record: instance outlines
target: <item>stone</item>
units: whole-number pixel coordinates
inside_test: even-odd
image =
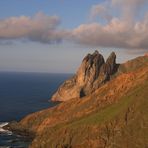
[[[110,55],[106,61],[106,63],[103,56],[97,51],[96,51],[92,54],[87,54],[84,58],[82,62],[82,63],[78,69],[78,70],[74,76],[68,80],[65,81],[58,89],[51,99],[53,101],[67,101],[73,98],[80,98],[85,96],[88,95],[94,91],[109,80],[110,80],[110,75],[111,75],[115,72],[116,62],[116,55],[113,51]]]

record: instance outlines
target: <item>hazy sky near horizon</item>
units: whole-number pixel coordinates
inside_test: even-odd
[[[115,51],[117,55],[117,62],[124,62],[129,59],[142,55],[148,51],[148,0],[1,0],[0,3],[0,71],[48,72],[57,73],[74,73],[80,64],[83,57],[89,52],[97,50],[106,57],[113,51]]]

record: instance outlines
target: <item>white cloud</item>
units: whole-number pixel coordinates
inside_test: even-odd
[[[100,16],[105,19],[110,18],[107,20],[109,20],[105,25],[97,22],[95,23],[86,24],[82,24],[73,30],[72,34],[75,41],[81,43],[81,44],[85,44],[93,46],[98,46],[109,47],[137,49],[139,48],[142,49],[148,49],[148,12],[143,18],[139,19],[135,18],[137,17],[135,16],[141,12],[143,7],[148,1],[146,0],[113,0],[108,3],[108,5],[100,4],[92,6],[90,15],[93,17]],[[118,11],[118,15],[113,17],[113,15],[108,13],[113,11],[113,9],[117,9],[116,14]]]
[[[42,13],[39,13],[32,17],[20,16],[22,17],[13,17],[7,18],[3,20],[0,20],[0,39],[5,40],[22,38],[26,38],[30,40],[45,43],[54,43],[58,42],[62,40],[70,40],[80,44],[88,45],[92,46],[113,47],[117,48],[148,49],[148,11],[143,18],[137,19],[135,15],[139,14],[144,6],[148,1],[146,0],[112,0],[107,2],[109,4],[98,4],[92,6],[90,15],[93,17],[97,17],[98,16],[102,18],[107,20],[105,25],[99,22],[95,22],[87,24],[82,24],[75,28],[70,30],[66,29],[61,29],[58,27],[60,23],[59,17],[55,16],[48,16]],[[116,16],[112,15],[116,12]]]
[[[111,5],[116,7],[120,8],[121,13],[123,18],[129,21],[133,20],[131,21],[133,21],[138,13],[140,13],[141,10],[143,6],[148,4],[148,1],[146,0],[111,0]]]
[[[93,19],[97,17],[100,17],[108,21],[111,20],[112,16],[109,14],[108,9],[103,5],[99,4],[97,5],[93,5],[91,9],[90,15],[91,19]]]
[[[31,17],[24,16],[16,17],[12,17],[2,20],[0,20],[0,39],[13,39],[22,38],[26,38],[30,40],[50,43],[51,42],[56,42],[60,41],[63,37],[65,33],[64,31],[58,31],[58,25],[60,24],[60,20],[59,17],[55,16],[47,16],[44,14],[40,12],[41,13],[37,13],[35,16]]]

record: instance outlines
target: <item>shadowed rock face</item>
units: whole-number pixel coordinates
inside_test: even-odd
[[[114,73],[115,72],[116,64],[116,54],[113,52],[112,52],[106,61],[105,66],[104,72],[110,75]]]
[[[105,63],[103,56],[97,51],[96,50],[93,54],[89,54],[83,59],[82,63],[79,68],[77,72],[71,79],[67,80],[62,84],[54,95],[53,95],[51,100],[54,101],[65,101],[69,100],[73,98],[80,98],[84,96],[88,95],[94,91],[103,84],[109,80],[111,75],[116,72],[116,55],[113,51],[110,55],[106,61]]]

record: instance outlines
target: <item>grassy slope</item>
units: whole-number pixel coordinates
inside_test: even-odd
[[[143,148],[147,146],[148,142],[148,114],[147,116],[148,110],[148,80],[142,85],[135,88],[127,94],[121,98],[119,102],[110,106],[106,107],[100,111],[87,117],[79,119],[69,123],[59,124],[52,128],[47,127],[44,131],[33,143],[32,147],[38,147],[39,145],[44,148],[49,146],[55,148],[56,146],[60,148],[65,146],[69,147],[71,146],[76,147],[85,147],[89,148],[94,147],[98,147],[99,143],[103,148],[106,144],[106,147],[129,147],[133,148],[134,147]],[[93,145],[92,143],[88,141],[92,141]]]
[[[108,83],[89,97],[87,97],[83,100],[75,100],[62,104],[58,107],[51,109],[45,110],[31,115],[22,120],[21,124],[37,131],[38,137],[37,135],[30,147],[33,148],[68,148],[72,147],[77,148],[90,148],[113,147],[125,148],[127,147],[131,148],[135,147],[140,148],[148,147],[148,113],[148,70],[148,58],[141,57],[124,64],[119,67],[119,74],[125,72],[132,72],[145,66],[145,71],[140,70],[134,82],[129,80],[129,77],[125,77],[127,80],[122,79],[116,82],[114,79],[111,87]],[[108,99],[114,98],[111,103],[105,102],[105,105],[100,107],[100,103],[104,102],[96,102],[102,97],[112,90],[112,86],[116,87],[120,84],[118,84],[121,80],[125,81],[125,84],[123,83],[118,91],[114,91],[116,97],[112,96]],[[125,91],[126,85],[129,86],[129,90]],[[127,83],[132,83],[133,87]],[[124,95],[120,95],[123,91]],[[118,100],[114,99],[118,96]],[[98,103],[98,106],[94,105]],[[77,115],[79,112],[79,118]],[[86,112],[91,112],[87,114]]]

